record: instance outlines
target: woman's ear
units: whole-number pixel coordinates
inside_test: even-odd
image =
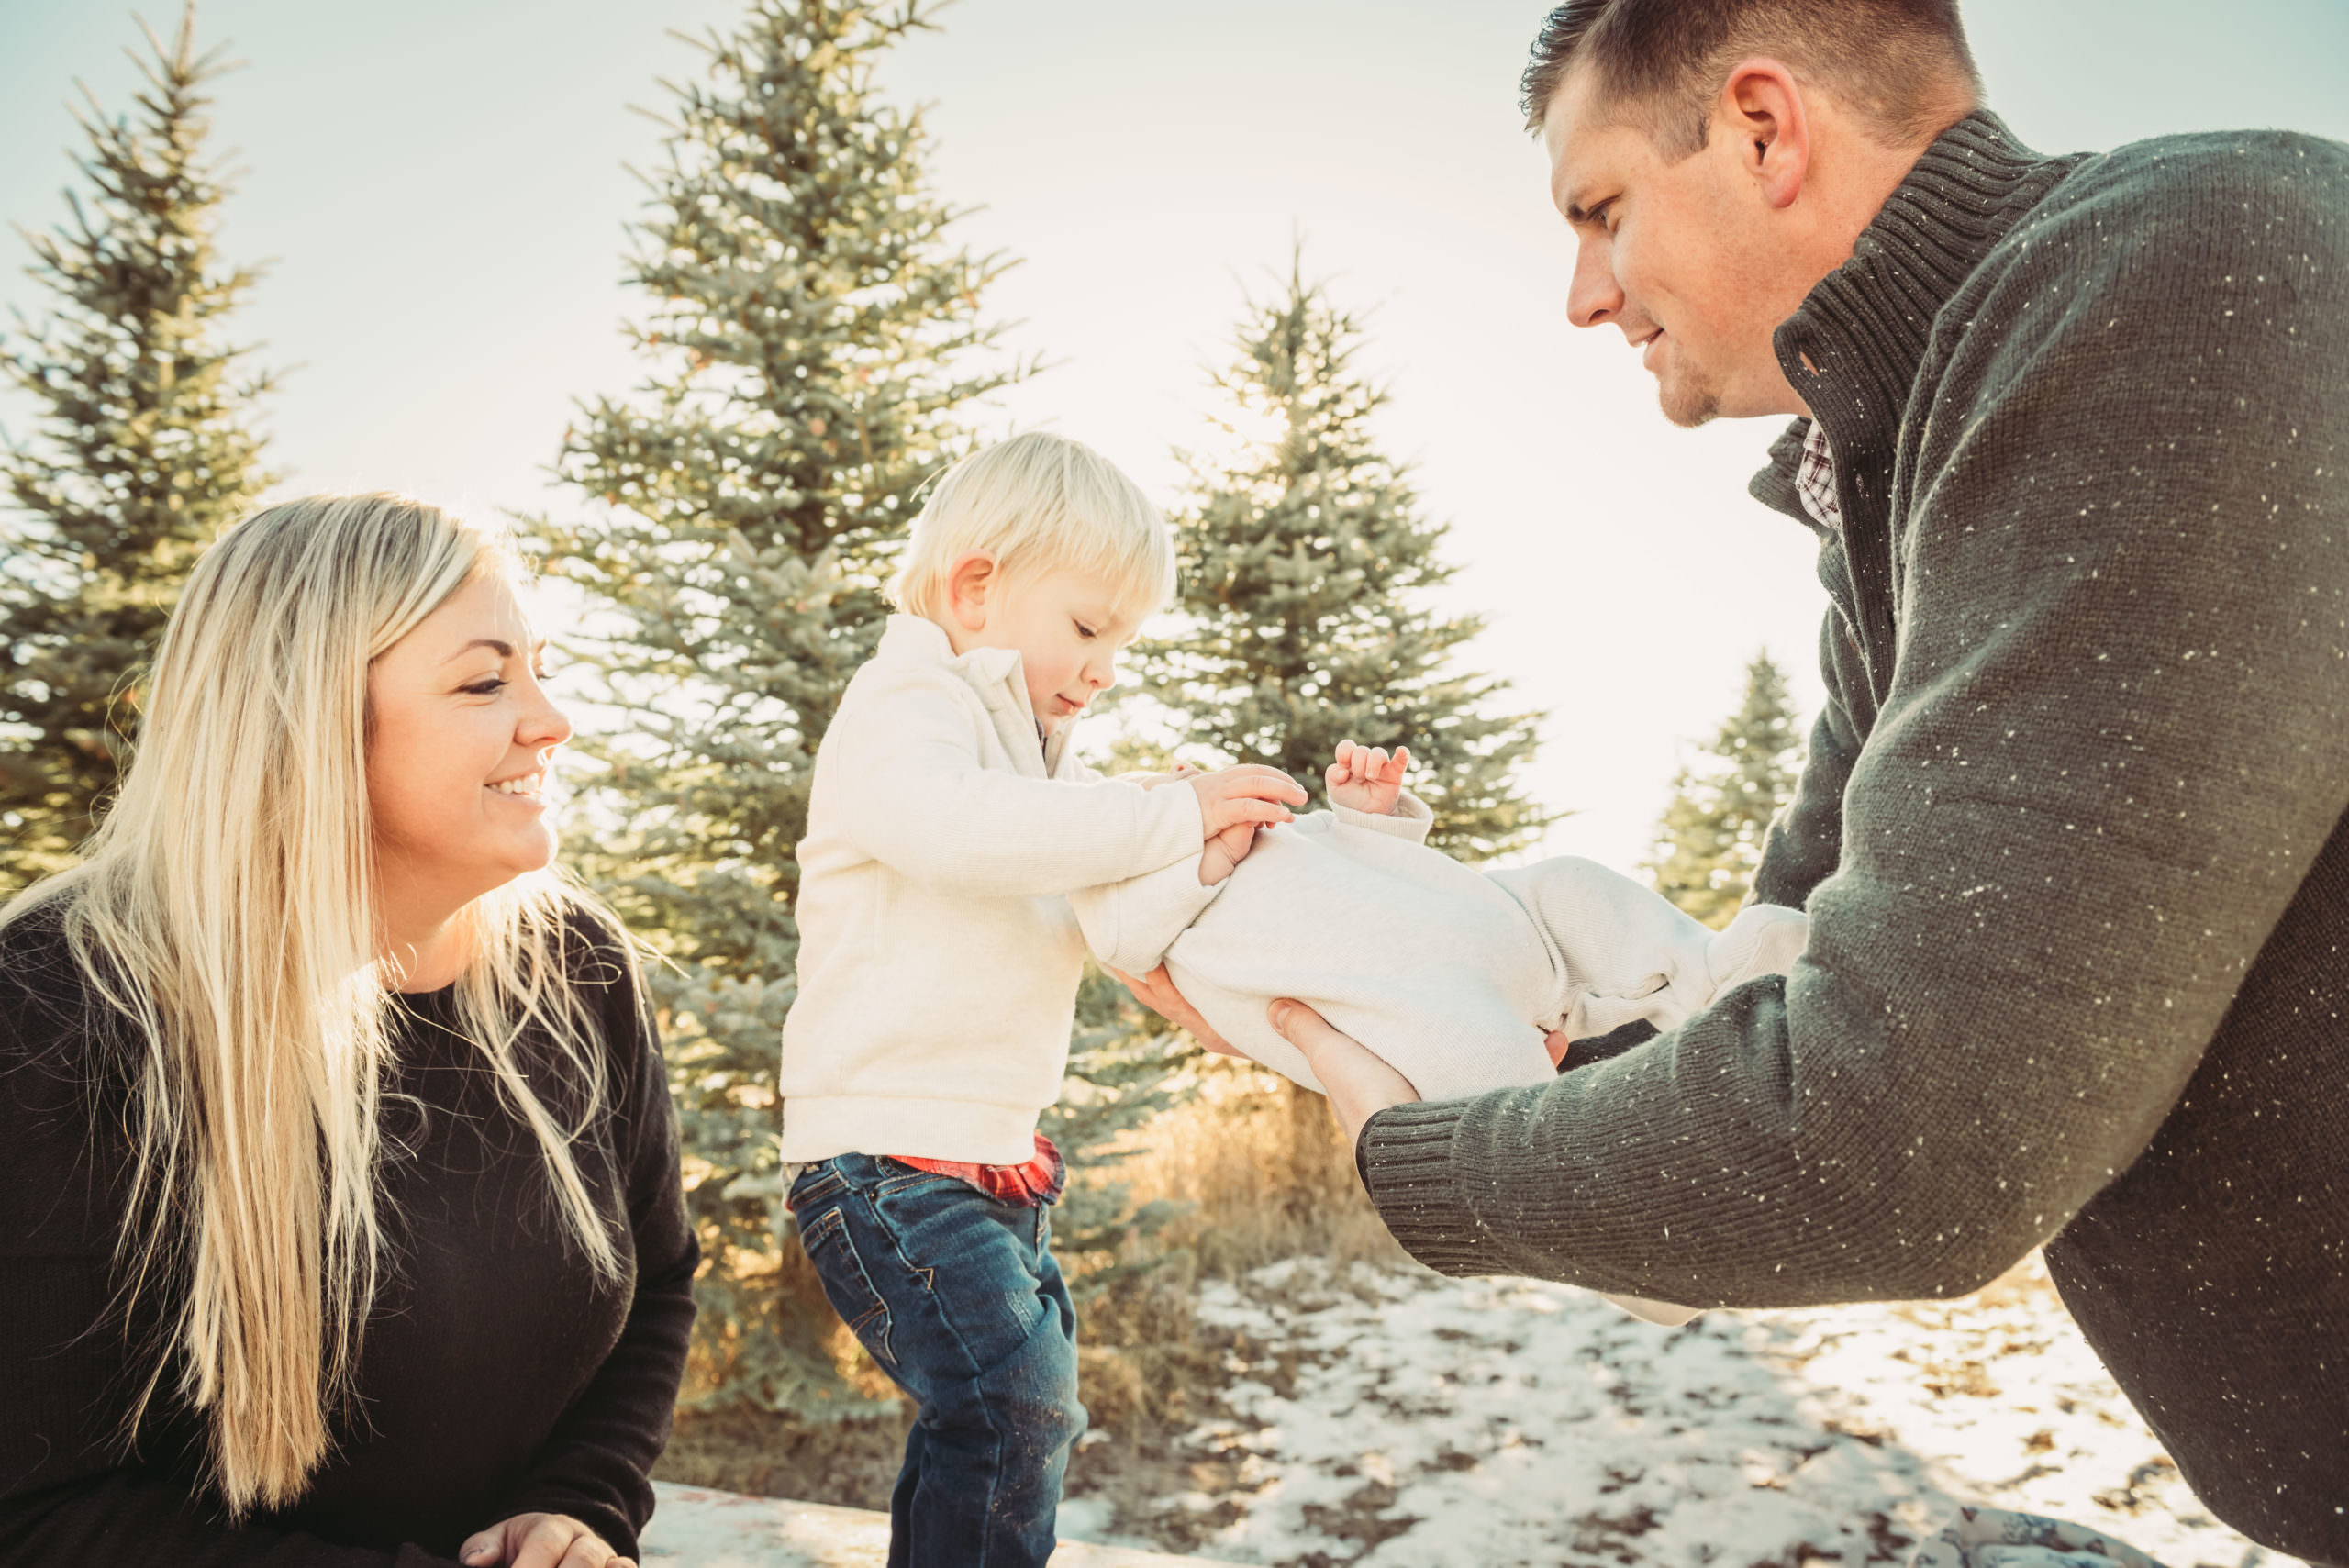
[[[988,598],[999,581],[1000,574],[995,556],[985,551],[971,551],[954,562],[946,581],[952,617],[963,630],[974,633],[983,632],[986,625]]]

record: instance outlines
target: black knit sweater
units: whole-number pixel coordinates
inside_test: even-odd
[[[573,1151],[625,1266],[621,1280],[604,1284],[563,1230],[532,1134],[502,1106],[477,1052],[453,1036],[452,991],[402,997],[398,1078],[386,1100],[382,1206],[393,1265],[365,1329],[356,1417],[337,1423],[338,1445],[295,1507],[228,1525],[216,1497],[195,1484],[204,1437],[184,1407],[166,1396],[126,1458],[114,1444],[144,1364],[108,1310],[126,1157],[119,1072],[95,1037],[53,920],[36,915],[0,936],[0,1568],[36,1564],[195,1568],[421,1568],[451,1562],[465,1536],[511,1516],[539,1511],[573,1515],[626,1554],[652,1509],[648,1473],[665,1440],[692,1322],[696,1247],[682,1205],[675,1121],[654,1036],[626,958],[608,934],[580,918],[565,935],[565,965],[609,1047],[607,1104]],[[524,1062],[543,1098],[575,1105],[545,1042],[524,1042]]]
[[[2039,1245],[2083,1330],[2208,1505],[2254,1540],[2317,1562],[2349,1562],[2349,147],[2277,132],[2170,138],[2094,157],[2041,158],[1976,114],[1932,146],[1838,269],[1776,332],[1779,360],[1826,431],[1837,462],[1842,532],[1820,538],[1829,695],[1795,803],[1771,832],[1756,895],[1810,912],[1809,949],[1792,975],[1744,985],[1680,1029],[1542,1087],[1380,1113],[1360,1145],[1366,1181],[1387,1223],[1416,1256],[1450,1273],[1520,1273],[1679,1302],[1756,1307],[1965,1294]],[[1799,421],[1755,493],[1799,517],[1789,474]]]

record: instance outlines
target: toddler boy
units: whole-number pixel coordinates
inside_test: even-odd
[[[1174,780],[1107,780],[1079,762],[1068,744],[1071,723],[1114,678],[1114,656],[1173,592],[1173,545],[1163,519],[1130,479],[1086,447],[1032,432],[969,456],[940,479],[916,523],[879,649],[852,680],[817,754],[807,832],[800,844],[798,992],[783,1034],[783,1154],[801,1240],[834,1308],[919,1408],[892,1500],[892,1564],[1041,1568],[1052,1552],[1061,1480],[1085,1415],[1077,1398],[1074,1314],[1050,1247],[1048,1208],[1062,1189],[1062,1162],[1035,1124],[1060,1093],[1085,948],[1067,894],[1100,884],[1121,884],[1118,906],[1151,926],[1177,927],[1213,895],[1200,882],[1203,845],[1220,833],[1243,851],[1255,827],[1287,821],[1305,792],[1275,769],[1244,767]]]

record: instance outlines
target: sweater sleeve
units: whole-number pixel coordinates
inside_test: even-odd
[[[580,1519],[623,1556],[638,1556],[638,1539],[654,1508],[649,1473],[666,1443],[695,1318],[693,1286],[700,1252],[683,1199],[678,1124],[650,1005],[634,965],[613,938],[597,944],[612,956],[621,978],[607,988],[602,1011],[607,1034],[626,1069],[626,1091],[614,1116],[637,1273],[633,1300],[619,1340],[534,1456],[527,1477],[483,1526],[529,1512],[561,1513]]]
[[[2341,169],[2308,153],[2299,178],[2288,171],[2186,191],[2163,220],[2090,195],[2032,225],[1954,311],[1979,325],[1951,347],[1937,400],[1909,419],[1905,526],[1893,541],[1901,654],[1881,713],[1842,791],[1841,868],[1809,894],[1809,945],[1790,977],[1750,983],[1647,1046],[1536,1088],[1382,1111],[1364,1131],[1364,1174],[1388,1226],[1419,1258],[1451,1273],[1520,1273],[1694,1304],[1765,1306],[1964,1294],[2045,1240],[2139,1155],[2174,1105],[2253,961],[2349,802],[2349,251]]]
[[[119,1229],[119,1204],[110,1196],[104,1160],[95,1159],[81,1091],[54,1068],[57,1018],[13,985],[0,986],[0,1568],[454,1568],[449,1561],[409,1545],[387,1551],[338,1544],[306,1533],[226,1522],[182,1482],[126,1465],[116,1441],[137,1385],[129,1355],[109,1316],[112,1238]]]
[[[1051,780],[988,769],[982,762],[966,697],[949,673],[907,673],[837,721],[826,742],[839,750],[837,773],[824,806],[838,833],[867,855],[921,883],[971,897],[1001,897],[1063,894],[1155,871],[1200,849],[1204,823],[1196,791],[1172,786],[1151,790],[1116,779]]]
[[[1157,967],[1176,938],[1214,901],[1225,884],[1202,885],[1199,879],[1199,857],[1196,854],[1160,870],[1121,882],[1077,890],[1069,896],[1088,949],[1097,962],[1108,968],[1141,974]]]

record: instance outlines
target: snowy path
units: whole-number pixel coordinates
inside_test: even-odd
[[[1235,1479],[1231,1488],[1164,1499],[1163,1511],[1190,1514],[1203,1556],[1310,1568],[1552,1568],[1559,1562],[1824,1568],[1904,1561],[1916,1535],[1962,1500],[2055,1515],[2109,1531],[2176,1568],[2290,1568],[2208,1516],[2088,1351],[2043,1279],[2015,1276],[1968,1302],[1710,1315],[1676,1332],[1638,1323],[1579,1291],[1523,1281],[1448,1281],[1423,1273],[1291,1262],[1208,1291],[1202,1315],[1241,1337],[1223,1420],[1193,1434],[1196,1449]]]

